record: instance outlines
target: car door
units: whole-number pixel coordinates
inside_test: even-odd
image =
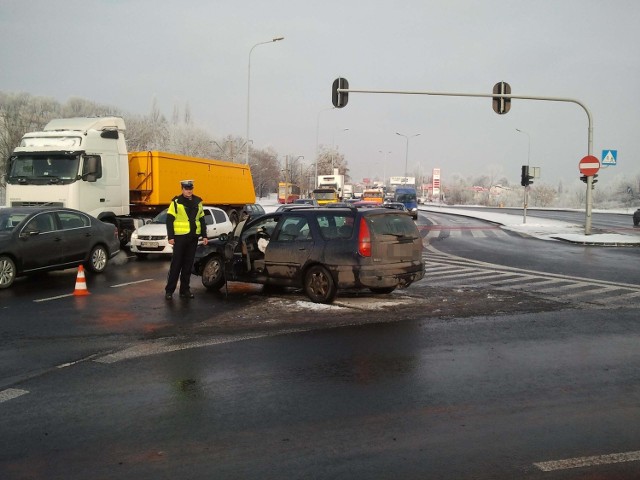
[[[58,211],[58,217],[60,222],[63,241],[62,262],[67,264],[81,262],[87,257],[92,246],[92,237],[93,237],[90,219],[87,216],[80,213],[64,211]]]
[[[215,209],[206,209],[205,207],[204,212],[208,238],[213,238],[217,237],[223,233],[230,233],[232,225],[224,211]]]
[[[265,267],[269,276],[276,279],[299,281],[301,277],[301,271],[312,253],[315,243],[308,219],[302,215],[288,215],[283,218],[270,241],[265,252]]]
[[[19,236],[20,255],[22,264],[22,271],[27,272],[57,266],[62,264],[62,254],[63,240],[60,232],[56,227],[56,220],[54,212],[43,212],[35,215],[23,228]]]

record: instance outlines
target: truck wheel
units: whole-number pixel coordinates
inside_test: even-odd
[[[0,256],[0,289],[8,288],[12,285],[16,277],[16,268],[15,264],[13,260],[7,256]]]
[[[90,254],[89,259],[85,266],[90,270],[95,273],[102,273],[106,268],[108,260],[108,255],[107,251],[104,246],[100,245],[96,245],[92,250]]]
[[[239,215],[237,211],[233,209],[232,209],[228,211],[228,215],[231,223],[235,231],[235,228],[239,222]]]
[[[113,217],[108,217],[100,220],[105,223],[113,225],[116,229],[120,243],[120,247],[123,248],[129,243],[132,231],[123,227],[122,223],[119,224]]]
[[[307,270],[304,279],[304,289],[307,296],[315,303],[331,303],[334,299],[337,292],[337,288],[329,271],[321,265],[314,265]]]
[[[221,257],[217,255],[212,255],[206,262],[202,271],[202,284],[207,290],[216,291],[220,289],[224,284],[224,266]]]

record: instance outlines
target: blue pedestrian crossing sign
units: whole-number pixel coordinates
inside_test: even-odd
[[[617,150],[602,150],[601,165],[608,165],[613,166],[617,165]]]

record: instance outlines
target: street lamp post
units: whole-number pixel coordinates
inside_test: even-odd
[[[398,132],[396,132],[396,134],[405,138],[406,139],[406,143],[405,164],[405,173],[404,171],[405,182],[406,184],[408,173],[408,159],[409,143],[409,139],[420,135],[420,133],[419,133],[409,136],[403,134]]]
[[[319,111],[317,117],[316,140],[316,145],[315,152],[316,150],[315,169],[315,173],[314,188],[318,188],[318,170],[319,148],[319,133],[320,119],[320,115],[323,111],[334,110],[336,107],[330,107]]]
[[[245,164],[249,164],[249,146],[250,124],[250,91],[251,69],[251,55],[253,51],[257,46],[271,43],[285,39],[282,37],[276,37],[271,40],[263,42],[260,42],[252,46],[249,53],[248,68],[247,96],[247,104],[246,127],[246,145]]]
[[[334,155],[336,150],[336,146],[335,139],[337,133],[344,132],[349,130],[349,128],[344,128],[339,131],[334,132],[333,136],[331,160],[332,160],[332,170],[329,174],[333,174],[334,166]]]
[[[527,211],[528,203],[528,197],[529,185],[525,186],[524,185],[523,204],[523,224],[526,224]],[[530,150],[531,142],[529,133],[521,130],[521,129],[516,128],[516,131],[526,134],[528,138],[528,143],[527,166],[527,171],[529,170],[530,162]]]
[[[383,159],[383,185],[386,185],[386,165],[388,162],[388,156],[392,153],[391,151],[385,152],[379,149],[379,153],[383,154],[384,158]]]

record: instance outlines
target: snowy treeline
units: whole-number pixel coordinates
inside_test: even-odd
[[[26,93],[0,93],[0,202],[3,202],[3,189],[8,157],[25,132],[41,130],[50,119],[84,116],[120,116],[125,120],[128,151],[160,150],[193,156],[245,163],[247,145],[244,138],[227,134],[216,136],[194,125],[188,105],[181,110],[176,106],[169,118],[162,114],[155,101],[147,115],[130,114],[118,108],[74,97],[62,104],[50,98],[33,96]],[[257,198],[276,192],[278,182],[287,181],[299,185],[305,195],[313,188],[316,175],[332,174],[335,167],[350,181],[348,160],[334,148],[320,145],[317,160],[280,154],[274,149],[256,149],[250,144],[249,159]],[[492,173],[477,177],[465,177],[454,175],[442,183],[446,203],[453,204],[482,204],[496,206],[521,206],[523,201],[523,187],[498,174]],[[577,179],[570,185],[558,184],[554,186],[537,179],[530,188],[529,207],[563,207],[580,208],[585,204],[586,186]],[[599,182],[593,192],[594,208],[630,207],[640,205],[640,174],[633,177],[608,178],[606,184]],[[431,179],[422,172],[414,172],[418,185],[429,183]]]

